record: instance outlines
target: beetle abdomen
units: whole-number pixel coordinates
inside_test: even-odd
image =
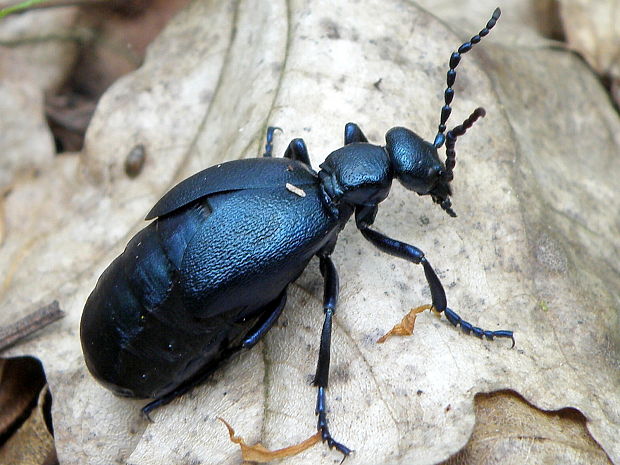
[[[143,397],[150,397],[168,388],[168,384],[178,384],[177,375],[182,377],[193,357],[196,341],[186,333],[193,327],[187,321],[188,316],[179,299],[174,298],[174,288],[182,258],[188,243],[210,213],[201,206],[196,206],[152,223],[142,230],[130,241],[125,250],[103,273],[86,303],[81,323],[81,339],[87,365],[95,377],[112,390],[124,395]],[[208,340],[208,328],[201,327],[202,341]]]

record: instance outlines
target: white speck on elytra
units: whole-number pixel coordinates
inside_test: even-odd
[[[304,197],[306,196],[306,193],[300,188],[289,183],[286,183],[285,188],[286,186],[286,189],[295,194],[303,198]]]

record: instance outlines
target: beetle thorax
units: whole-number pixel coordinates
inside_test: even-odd
[[[352,143],[332,152],[320,166],[319,176],[324,190],[331,202],[335,205],[343,204],[352,205],[376,205],[386,198],[390,190],[393,177],[393,173],[389,158],[384,148],[368,143]]]

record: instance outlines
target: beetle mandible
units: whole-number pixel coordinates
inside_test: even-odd
[[[446,132],[454,92],[453,87],[460,58],[492,30],[501,13],[498,7],[483,29],[451,55],[439,126],[433,143],[427,142],[409,129],[395,126],[386,133],[386,146],[371,145],[357,124],[347,123],[344,132],[344,146],[331,153],[315,172],[312,167],[304,140],[292,139],[282,158],[271,158],[274,127],[268,128],[265,157],[232,161],[203,170],[172,188],[145,217],[152,221],[129,242],[124,252],[105,270],[86,303],[81,322],[81,340],[87,367],[97,380],[119,395],[156,399],[143,408],[145,415],[204,381],[222,363],[241,350],[253,347],[274,325],[285,306],[288,285],[297,279],[312,258],[317,255],[324,282],[324,318],[314,384],[318,389],[316,411],[319,432],[326,443],[347,456],[352,450],[333,439],[328,428],[325,392],[328,386],[332,324],[338,297],[338,275],[331,257],[340,231],[352,215],[362,235],[382,251],[422,266],[432,297],[431,310],[445,313],[450,323],[478,336],[514,338],[511,330],[488,331],[472,326],[448,307],[444,288],[422,250],[372,229],[379,203],[387,198],[394,178],[419,195],[429,195],[448,215],[455,217],[450,200],[457,141],[485,112],[479,107],[461,124]],[[446,162],[440,161],[438,150],[446,143]]]

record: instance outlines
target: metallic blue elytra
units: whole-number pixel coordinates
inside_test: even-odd
[[[122,254],[105,270],[86,303],[79,330],[87,368],[100,383],[120,395],[155,399],[142,409],[145,414],[179,396],[206,380],[214,370],[238,351],[253,347],[275,323],[285,307],[287,286],[297,279],[315,255],[324,280],[323,310],[325,315],[314,382],[318,389],[316,411],[321,438],[346,456],[352,451],[332,438],[327,425],[326,390],[328,385],[332,323],[336,309],[339,287],[338,275],[331,257],[338,235],[353,214],[360,233],[382,251],[422,266],[431,292],[433,310],[445,312],[450,322],[479,337],[514,339],[511,330],[487,331],[472,325],[448,308],[444,288],[422,250],[373,230],[378,204],[387,198],[394,178],[419,195],[428,195],[450,215],[455,216],[450,199],[457,138],[463,135],[485,111],[477,108],[468,119],[446,133],[446,123],[450,113],[457,66],[462,55],[487,35],[501,14],[498,8],[483,30],[452,55],[438,131],[432,144],[405,128],[393,128],[387,133],[385,146],[371,144],[356,123],[345,125],[344,146],[331,153],[316,172],[311,166],[305,141],[294,138],[281,159],[271,158],[274,128],[268,128],[265,157],[232,161],[203,170],[172,188],[153,208],[146,218],[153,221],[131,240]],[[446,143],[446,160],[442,163],[437,151]]]

